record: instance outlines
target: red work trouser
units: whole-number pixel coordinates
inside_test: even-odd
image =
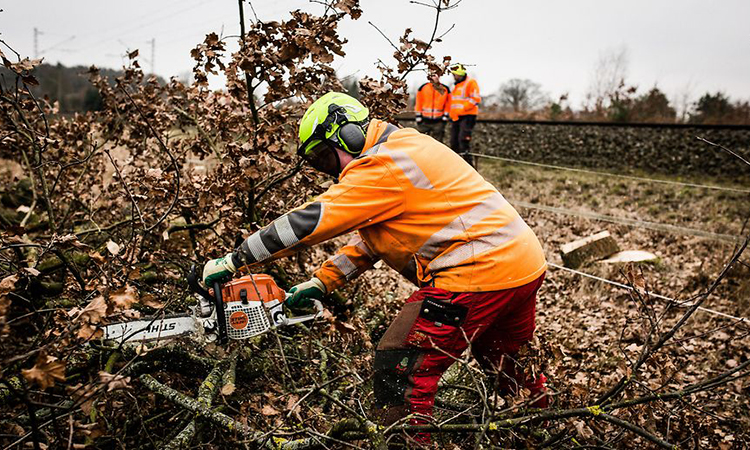
[[[535,329],[536,294],[543,280],[544,274],[534,281],[523,286],[506,290],[487,292],[454,293],[441,289],[428,287],[418,290],[407,301],[402,310],[383,336],[376,350],[374,385],[376,414],[381,422],[389,424],[409,414],[415,414],[412,424],[425,423],[417,416],[431,416],[438,383],[441,376],[466,349],[470,341],[473,354],[489,374],[498,374],[499,388],[506,393],[514,393],[524,386],[531,391],[531,398],[540,398],[533,406],[547,407],[543,375],[531,380],[516,367],[514,357],[522,346],[531,340]]]

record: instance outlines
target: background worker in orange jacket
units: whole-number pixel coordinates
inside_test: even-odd
[[[443,141],[445,125],[449,118],[450,96],[450,89],[439,81],[439,77],[436,73],[428,76],[428,82],[419,87],[416,94],[415,111],[415,118],[418,130],[423,133],[431,136],[440,142]]]
[[[461,64],[455,64],[449,67],[449,69],[453,75],[455,83],[451,96],[450,113],[450,117],[452,121],[450,143],[452,149],[473,165],[473,158],[469,155],[472,132],[475,125],[478,112],[478,105],[481,100],[478,86],[476,80],[468,77],[465,67]]]
[[[503,196],[456,153],[437,141],[410,128],[403,129],[368,116],[368,110],[354,98],[342,93],[328,93],[313,103],[300,121],[298,154],[318,170],[338,177],[338,182],[314,200],[287,213],[246,239],[238,248],[223,257],[207,262],[202,275],[207,286],[242,267],[268,262],[332,238],[355,231],[354,237],[314,273],[314,278],[293,287],[288,304],[293,310],[309,306],[369,269],[380,259],[419,286],[379,342],[374,360],[374,393],[376,413],[386,424],[412,413],[411,423],[424,423],[424,417],[431,414],[439,378],[469,345],[481,364],[508,392],[528,388],[540,407],[546,400],[543,375],[533,380],[515,367],[513,356],[533,337],[536,294],[546,271],[545,256],[536,235]]]

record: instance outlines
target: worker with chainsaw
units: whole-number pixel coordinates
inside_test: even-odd
[[[337,178],[338,182],[312,201],[288,212],[246,239],[237,249],[221,258],[209,261],[203,269],[203,282],[209,286],[234,274],[239,268],[267,262],[341,235],[354,232],[354,237],[316,271],[311,279],[291,288],[287,304],[293,311],[305,308],[371,268],[380,259],[418,286],[379,342],[374,361],[374,395],[380,420],[388,424],[411,413],[411,423],[424,423],[424,417],[431,414],[439,378],[470,344],[475,356],[509,393],[526,386],[539,407],[547,405],[543,375],[533,380],[515,366],[513,357],[532,337],[535,326],[535,300],[546,270],[545,255],[535,234],[503,196],[456,153],[434,139],[409,128],[400,128],[369,116],[368,110],[357,100],[345,94],[332,92],[321,97],[308,108],[299,125],[299,155],[314,168]]]
[[[465,67],[461,64],[454,64],[448,68],[453,75],[455,84],[451,96],[450,110],[451,126],[450,146],[456,152],[473,165],[473,157],[469,155],[472,133],[475,125],[478,112],[478,106],[481,101],[478,84],[473,78],[469,78]]]
[[[431,73],[428,77],[428,82],[419,87],[417,91],[415,103],[415,120],[419,131],[432,137],[442,143],[444,135],[445,125],[449,120],[450,94],[450,89],[444,84],[440,83],[439,76],[435,73]]]

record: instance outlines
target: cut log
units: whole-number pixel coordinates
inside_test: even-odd
[[[634,263],[639,262],[653,262],[659,259],[655,254],[646,251],[636,250],[627,250],[616,253],[601,261],[603,263],[626,263],[630,262]]]
[[[560,251],[564,266],[575,269],[589,262],[607,257],[620,251],[619,247],[608,231],[603,231],[596,234],[561,246]]]

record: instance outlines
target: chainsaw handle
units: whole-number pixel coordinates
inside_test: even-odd
[[[218,343],[222,345],[226,344],[228,340],[227,326],[225,312],[224,302],[222,297],[221,284],[218,282],[214,282],[214,287],[213,285],[215,299],[216,315],[218,323],[219,332]]]
[[[198,294],[209,302],[214,303],[215,300],[206,289],[202,287],[198,280],[197,270],[195,264],[193,264],[187,276],[187,280],[189,288],[194,292]]]
[[[212,304],[216,311],[216,316],[218,324],[218,342],[221,346],[226,343],[228,338],[226,319],[224,312],[224,304],[222,296],[221,285],[218,281],[213,284],[214,295],[212,296],[209,291],[202,286],[198,280],[196,265],[193,264],[187,276],[188,285],[191,291],[198,294]]]
[[[290,318],[285,315],[282,324],[286,326],[304,322],[315,319],[321,316],[323,313],[324,308],[322,303],[318,300],[313,300],[314,306],[317,312],[310,314],[301,316],[297,316]],[[285,299],[288,299],[293,294],[286,293]]]

